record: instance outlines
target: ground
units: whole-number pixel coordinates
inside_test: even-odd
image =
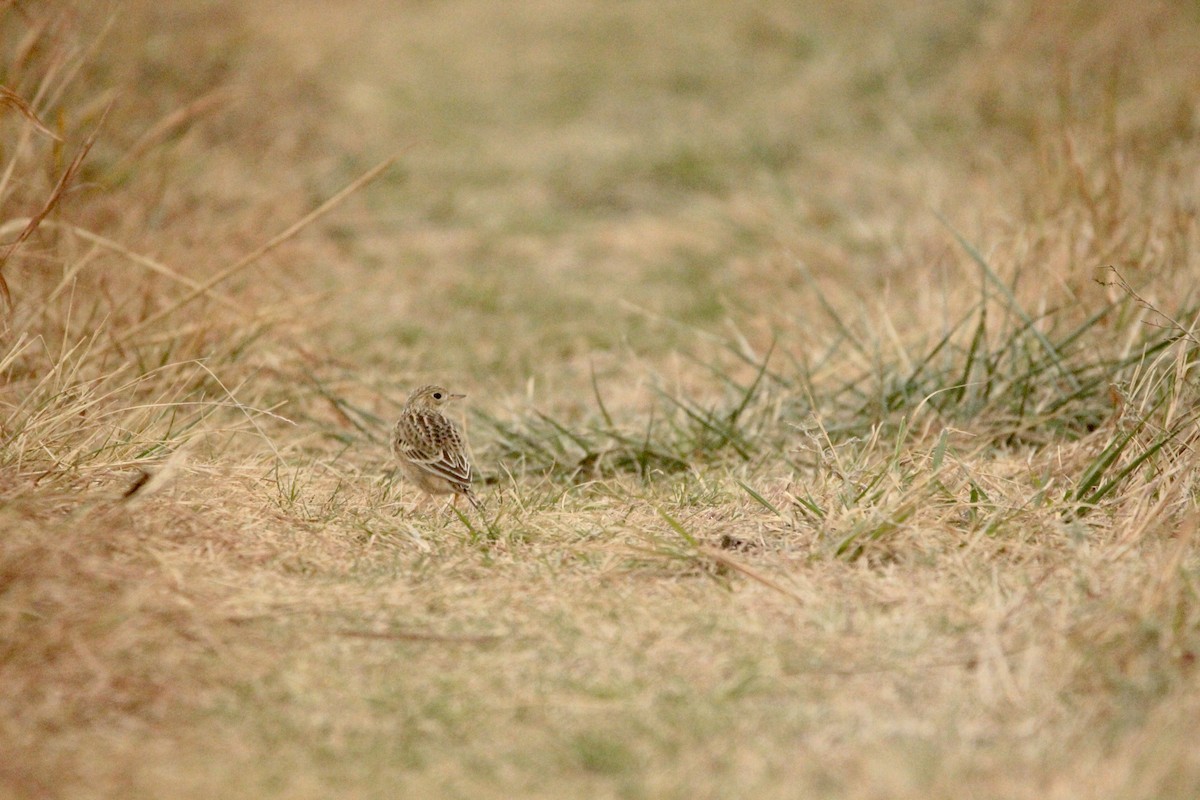
[[[1197,276],[1200,271],[1200,17],[1193,3],[993,3],[453,2],[62,2],[0,9],[0,295],[0,794],[17,797],[470,797],[1193,798],[1199,795],[1200,553],[1197,468]],[[388,431],[409,388],[434,381],[462,393],[484,512],[424,501],[394,473]]]

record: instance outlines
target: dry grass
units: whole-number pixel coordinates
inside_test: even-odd
[[[1200,20],[1192,4],[873,4],[571,3],[341,4],[128,3],[118,12],[70,2],[0,6],[0,273],[5,304],[0,355],[0,794],[25,797],[398,796],[1194,798],[1200,791],[1197,748],[1200,557],[1196,439]],[[422,511],[392,473],[385,436],[408,387],[434,379],[466,390],[485,515]]]

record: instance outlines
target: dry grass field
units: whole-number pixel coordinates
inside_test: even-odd
[[[1200,11],[1194,2],[726,2],[185,0],[106,3],[3,0],[0,18],[0,796],[18,798],[411,797],[1155,799],[1200,797],[1200,426]],[[394,474],[388,433],[409,388],[433,380],[469,394],[462,412],[479,468],[483,514],[426,504]]]

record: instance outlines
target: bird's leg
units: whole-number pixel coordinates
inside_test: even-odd
[[[423,513],[431,499],[430,495],[423,491],[417,490],[416,494],[417,496],[410,508],[410,514]]]
[[[452,516],[451,512],[452,510],[457,511],[456,501],[457,503],[457,495],[452,495],[450,502],[441,501],[440,506],[440,513],[448,516]]]

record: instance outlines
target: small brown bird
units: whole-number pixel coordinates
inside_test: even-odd
[[[471,490],[473,470],[465,437],[457,425],[439,410],[450,401],[466,396],[453,393],[438,385],[425,385],[413,391],[407,399],[393,433],[393,448],[405,478],[430,495],[453,494],[455,504],[459,496],[464,496],[479,510],[479,505]]]

